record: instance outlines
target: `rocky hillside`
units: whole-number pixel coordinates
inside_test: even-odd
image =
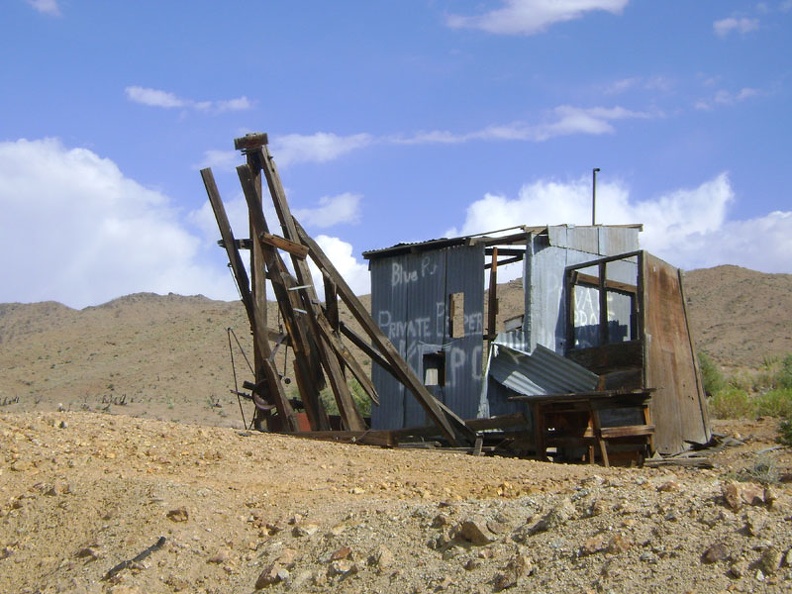
[[[252,356],[251,341],[244,309],[239,302],[217,302],[198,296],[135,294],[77,312],[58,303],[0,304],[0,410],[11,412],[65,410],[104,411],[164,420],[242,427],[237,398],[231,392],[235,384],[253,378],[243,355]],[[792,275],[769,275],[730,266],[687,272],[685,282],[690,319],[698,347],[723,365],[758,367],[765,358],[792,353]],[[522,286],[516,281],[499,286],[500,320],[521,314]],[[277,363],[288,377],[292,370],[288,351]],[[277,327],[279,322],[276,308],[271,303],[270,326]],[[341,312],[349,322],[349,313]]]

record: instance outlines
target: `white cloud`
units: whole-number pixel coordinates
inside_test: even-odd
[[[346,193],[335,196],[320,198],[318,207],[311,209],[293,209],[293,215],[305,226],[325,228],[344,223],[358,223],[360,219],[360,201],[362,196],[350,193]]]
[[[792,212],[774,212],[762,217],[741,221],[727,220],[728,210],[735,198],[727,173],[723,173],[695,188],[676,190],[650,200],[638,201],[631,198],[628,188],[621,182],[597,183],[597,224],[620,224],[641,223],[645,226],[640,238],[642,247],[681,268],[688,269],[726,264],[735,264],[767,272],[791,272],[789,256],[792,251]],[[566,224],[587,225],[591,223],[591,179],[583,178],[575,181],[563,182],[542,180],[523,186],[516,198],[488,194],[468,207],[462,227],[447,230],[448,236],[476,234],[521,224],[531,225]]]
[[[29,5],[30,5],[38,12],[52,16],[61,16],[61,12],[59,7],[58,0],[27,0]]]
[[[341,136],[331,133],[319,132],[312,135],[305,135],[293,134],[275,137],[271,146],[271,151],[280,166],[285,167],[292,164],[302,162],[325,162],[330,161],[355,150],[367,147],[373,143],[374,139],[371,135],[363,133],[349,136]]]
[[[356,295],[364,295],[370,293],[370,276],[367,264],[358,262],[353,253],[352,245],[338,238],[325,235],[318,235],[314,239],[341,276]],[[324,299],[324,288],[323,279],[320,272],[312,264],[312,271],[314,283],[320,298]]]
[[[0,287],[0,302],[56,300],[72,307],[95,305],[132,292],[149,291],[158,293],[201,294],[216,298],[235,299],[235,291],[224,269],[203,262],[204,250],[218,249],[212,244],[206,244],[183,225],[167,196],[147,188],[126,177],[113,162],[85,149],[64,147],[58,139],[0,142],[0,202],[4,215],[0,220],[0,259],[4,280]]]
[[[543,142],[556,137],[577,134],[597,135],[613,133],[615,129],[611,122],[628,119],[648,119],[662,117],[660,113],[641,112],[629,110],[619,106],[607,108],[603,107],[584,108],[565,105],[554,108],[549,112],[545,122],[534,124],[515,122],[490,126],[481,130],[461,134],[444,131],[421,132],[410,137],[398,136],[389,137],[386,141],[395,144],[444,144],[461,143],[477,140],[505,140]]]
[[[453,28],[467,28],[478,29],[497,34],[518,34],[533,35],[544,31],[551,25],[580,18],[590,11],[606,11],[618,15],[630,0],[504,0],[504,6],[479,16],[468,16],[452,15],[447,18],[447,25]]]
[[[723,38],[733,32],[745,34],[759,29],[759,23],[758,19],[748,18],[738,18],[730,17],[716,21],[712,26],[716,35]]]
[[[710,110],[717,106],[731,106],[756,97],[761,96],[762,92],[760,90],[746,87],[741,89],[735,93],[723,89],[716,91],[711,98],[698,100],[693,106],[699,110]]]
[[[614,81],[606,85],[602,89],[603,93],[607,95],[619,95],[634,90],[638,90],[668,92],[673,88],[673,81],[666,77],[662,76],[653,76],[648,78],[638,77],[630,77]]]
[[[204,157],[200,164],[195,167],[198,169],[211,168],[223,171],[233,171],[235,167],[243,163],[244,161],[239,152],[235,151],[208,150],[204,152]]]
[[[236,99],[215,101],[199,101],[181,98],[171,92],[138,86],[129,86],[125,88],[125,96],[133,102],[152,107],[158,107],[167,109],[176,108],[191,108],[197,111],[209,111],[219,113],[229,111],[238,111],[250,109],[253,104],[244,96]]]

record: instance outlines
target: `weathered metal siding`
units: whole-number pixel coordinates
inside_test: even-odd
[[[391,340],[422,382],[425,377],[424,361],[426,355],[441,354],[445,362],[445,385],[427,386],[433,394],[462,418],[475,417],[481,385],[481,372],[484,290],[484,244],[390,256],[371,260],[372,292],[372,315],[380,327]],[[406,393],[402,385],[389,374],[375,365],[371,374],[382,403],[372,409],[372,428],[389,429],[424,425],[428,422],[423,409],[411,393]],[[449,296],[453,293],[464,293],[465,337],[455,338],[450,337]]]
[[[371,310],[373,318],[401,355],[406,356],[406,337],[400,338],[398,321],[407,319],[407,285],[392,282],[392,268],[390,260],[376,260],[371,262],[372,301]],[[378,365],[372,365],[372,379],[380,396],[380,406],[372,406],[372,426],[383,429],[393,429],[405,427],[405,398],[411,398],[409,394],[405,396],[405,387]],[[395,264],[403,264],[401,260]]]
[[[567,266],[583,263],[601,256],[609,256],[638,250],[638,228],[556,226],[547,228],[547,235],[532,235],[528,243],[525,262],[524,275],[526,321],[525,325],[526,339],[531,351],[540,344],[560,354],[566,351],[566,302],[564,282],[564,271]],[[629,282],[630,274],[634,280],[635,274],[625,270],[625,282]]]
[[[580,392],[589,392],[595,390],[599,379],[597,375],[572,361],[540,345],[530,354],[497,344],[497,355],[492,359],[489,373],[494,379],[516,393],[527,396],[542,396]]]
[[[475,418],[478,410],[478,397],[481,392],[483,361],[485,249],[483,245],[446,250],[448,275],[446,276],[445,303],[449,304],[449,296],[455,293],[464,293],[464,337],[456,338],[446,335],[447,353],[447,373],[444,403],[463,419]],[[445,325],[446,331],[451,327],[448,321]]]
[[[656,428],[655,447],[662,453],[677,453],[688,448],[687,442],[706,443],[711,437],[705,397],[696,365],[694,344],[689,333],[679,270],[647,252],[644,259],[643,283],[644,287],[646,386],[656,388],[649,408]]]

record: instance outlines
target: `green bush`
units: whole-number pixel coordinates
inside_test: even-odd
[[[788,446],[792,446],[792,418],[789,417],[781,421],[779,428],[779,434],[778,441],[783,444]]]
[[[726,382],[721,371],[705,352],[698,353],[699,367],[701,372],[704,391],[708,396],[712,396],[724,389],[726,386]]]
[[[784,358],[781,364],[781,368],[776,377],[776,382],[779,387],[785,389],[792,389],[792,353]]]
[[[783,418],[792,418],[792,389],[773,389],[761,395],[756,398],[756,414],[760,416],[765,416]]]
[[[756,408],[755,403],[745,391],[732,387],[728,387],[717,392],[708,399],[709,410],[712,416],[722,419],[733,419],[754,418],[756,415]]]

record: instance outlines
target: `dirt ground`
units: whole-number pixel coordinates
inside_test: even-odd
[[[91,412],[37,412],[0,414],[0,592],[112,592],[118,594],[172,592],[403,592],[407,593],[527,591],[538,592],[792,592],[792,452],[775,444],[776,420],[714,424],[730,446],[708,454],[714,468],[609,468],[494,457],[475,457],[457,452],[382,448],[323,442],[222,427],[200,426]]]

